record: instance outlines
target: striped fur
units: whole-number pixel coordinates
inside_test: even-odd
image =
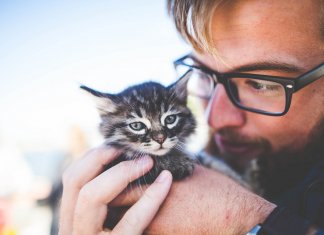
[[[145,182],[150,182],[164,169],[170,170],[175,179],[180,179],[192,173],[194,166],[193,161],[184,150],[184,144],[186,140],[194,131],[196,126],[196,122],[191,112],[186,105],[186,82],[184,78],[166,88],[158,83],[152,82],[148,82],[130,87],[117,94],[111,94],[99,92],[84,86],[80,87],[89,92],[96,97],[98,107],[101,118],[100,131],[104,137],[106,144],[123,150],[123,154],[118,161],[137,158],[145,155],[149,155],[154,159],[155,163],[154,167],[148,175],[144,178]]]

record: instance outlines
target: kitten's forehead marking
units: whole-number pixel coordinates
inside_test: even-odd
[[[140,110],[140,112],[142,116],[143,117],[147,116],[146,111],[146,110],[141,107]]]
[[[153,87],[153,95],[154,99],[157,99],[158,97],[157,91],[155,87]]]
[[[123,99],[125,102],[126,103],[130,103],[131,100],[130,97],[126,96],[124,96]]]
[[[161,105],[161,113],[165,112],[165,104],[163,102]]]
[[[136,113],[132,112],[129,114],[134,118],[140,118]]]
[[[132,92],[135,97],[135,99],[142,103],[146,102],[145,101],[144,97],[140,94],[138,94],[137,90],[133,90],[133,92]]]
[[[136,98],[142,103],[145,103],[145,101],[144,97],[140,96]]]
[[[142,92],[137,91],[139,90],[134,89],[132,92],[133,98],[134,98],[138,101],[143,104],[148,103],[152,102],[150,101],[152,100],[149,100],[145,99],[145,98],[142,93]],[[156,100],[158,98],[158,94],[156,89],[155,87],[151,88],[153,89],[153,97],[152,95],[153,100]]]

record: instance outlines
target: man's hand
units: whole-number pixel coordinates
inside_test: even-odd
[[[245,234],[253,227],[257,224],[263,222],[269,213],[274,209],[275,205],[252,193],[227,177],[217,172],[198,166],[197,166],[193,175],[181,181],[173,183],[171,190],[168,196],[160,210],[146,231],[147,234],[211,234],[230,235]],[[111,203],[115,206],[124,206],[131,205],[137,201],[143,191],[139,188],[124,192]]]
[[[141,198],[130,208],[112,231],[103,230],[103,226],[105,219],[109,213],[107,205],[121,192],[126,188],[129,183],[138,178],[150,170],[153,165],[152,159],[148,157],[144,157],[139,160],[133,161],[124,161],[103,172],[104,166],[115,159],[119,155],[116,150],[105,147],[101,147],[90,151],[81,159],[69,167],[65,172],[63,176],[63,194],[62,198],[59,235],[69,235],[73,234],[78,235],[117,234],[130,235],[142,234],[144,230],[150,223],[166,196],[170,188],[172,180],[171,172],[163,171],[153,184],[146,190]]]

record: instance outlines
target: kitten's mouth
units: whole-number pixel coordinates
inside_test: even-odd
[[[162,146],[161,146],[156,150],[154,151],[154,155],[159,155],[157,156],[165,155],[168,151],[169,153],[169,149],[165,148]]]

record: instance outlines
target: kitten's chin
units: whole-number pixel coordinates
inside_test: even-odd
[[[166,148],[162,148],[151,152],[150,154],[152,154],[158,156],[162,156],[166,154],[171,150]]]

